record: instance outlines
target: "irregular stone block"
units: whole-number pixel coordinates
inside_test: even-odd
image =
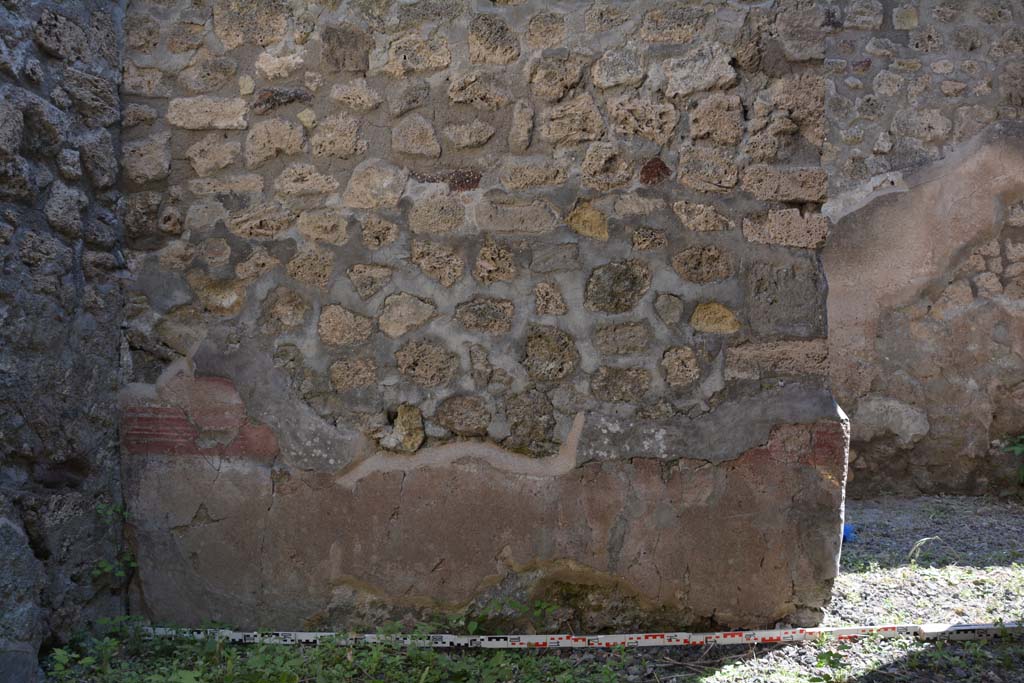
[[[377,323],[383,333],[392,338],[397,338],[426,324],[434,315],[436,308],[433,304],[410,294],[403,292],[388,296],[385,300]]]
[[[823,246],[828,233],[828,221],[823,215],[814,213],[801,214],[800,209],[786,209],[775,211],[770,211],[764,220],[744,219],[743,232],[748,241],[813,249]]]
[[[122,148],[122,161],[127,178],[134,183],[143,184],[164,179],[170,174],[171,159],[170,140],[172,135],[168,132],[151,135],[142,139],[126,142]]]
[[[198,97],[172,99],[168,105],[167,120],[171,125],[192,130],[214,129],[229,130],[241,130],[247,128],[246,115],[249,107],[244,99],[200,96]]]
[[[396,206],[403,193],[409,172],[379,159],[369,159],[356,166],[352,173],[342,198],[345,207],[370,209]]]
[[[519,57],[520,51],[519,38],[505,21],[495,15],[489,14],[480,14],[473,18],[469,25],[468,44],[470,61],[474,63],[499,64],[508,64],[514,61]]]

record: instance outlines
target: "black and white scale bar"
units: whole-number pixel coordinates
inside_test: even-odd
[[[244,632],[220,629],[182,629],[151,627],[142,630],[150,636],[159,638],[212,639],[238,643],[259,643],[293,645],[312,645],[326,640],[341,645],[351,645],[384,643],[408,647],[506,649],[626,648],[776,643],[825,640],[851,641],[867,637],[912,637],[924,641],[950,640],[955,641],[996,639],[1024,634],[1024,624],[1016,622],[993,624],[900,624],[873,626],[802,628],[701,633],[676,632],[591,635],[460,635],[440,634],[423,636],[282,631],[276,632]]]

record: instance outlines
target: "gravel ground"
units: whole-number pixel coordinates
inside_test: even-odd
[[[847,503],[847,521],[853,523],[858,537],[843,548],[842,567],[824,623],[828,626],[893,623],[1024,621],[1024,505],[982,498],[922,497],[911,499],[890,498]],[[622,681],[734,683],[814,681],[820,683],[882,681],[1024,683],[1024,637],[1004,641],[925,644],[909,639],[870,639],[849,644],[817,643],[739,648],[718,647],[699,651],[668,649],[643,653],[627,664]]]

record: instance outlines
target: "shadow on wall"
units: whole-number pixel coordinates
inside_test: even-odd
[[[823,255],[830,291],[828,302],[830,372],[837,400],[849,410],[852,423],[850,495],[854,497],[887,492],[1013,493],[1018,491],[1016,458],[1002,451],[1002,440],[1024,431],[1024,126],[1003,123],[994,125],[939,161],[850,205],[842,195],[826,207],[836,227]]]

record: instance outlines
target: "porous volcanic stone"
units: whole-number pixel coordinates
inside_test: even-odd
[[[491,420],[491,414],[486,401],[479,396],[457,395],[444,400],[437,408],[434,415],[434,420],[447,429],[460,436],[485,436]]]
[[[611,263],[595,268],[588,279],[585,291],[585,304],[588,309],[606,313],[624,313],[633,309],[649,288],[651,283],[651,275],[650,268],[645,262],[637,260],[624,260]]]
[[[527,332],[523,364],[530,376],[541,381],[559,380],[571,374],[579,361],[579,354],[572,336],[557,327],[541,325],[531,325]]]

